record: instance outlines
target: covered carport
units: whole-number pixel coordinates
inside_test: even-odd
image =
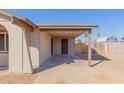
[[[50,43],[52,44],[48,46],[51,46],[51,56],[54,55],[64,55],[62,54],[74,55],[75,53],[74,51],[75,41],[74,39],[78,36],[84,33],[85,31],[88,35],[88,58],[89,66],[91,66],[92,55],[91,48],[92,39],[91,38],[92,36],[91,35],[92,29],[98,27],[97,25],[39,25],[40,31],[43,32],[44,32],[50,35],[51,41]]]

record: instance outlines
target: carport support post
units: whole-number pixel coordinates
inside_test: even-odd
[[[92,41],[91,38],[91,30],[89,30],[88,33],[88,57],[89,67],[91,67],[91,61],[92,57],[91,46]]]

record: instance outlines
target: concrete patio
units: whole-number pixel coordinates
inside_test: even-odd
[[[64,83],[64,84],[77,83],[96,84],[94,83],[124,83],[124,73],[123,75],[124,69],[124,55],[108,55],[104,56],[100,55],[93,55],[92,67],[88,67],[87,55],[77,55],[75,56],[62,56],[52,57],[43,64],[40,69],[39,69],[35,72],[39,75],[38,76],[35,80],[34,83],[55,83],[59,84]]]
[[[73,56],[55,56],[50,58],[39,68],[34,71],[34,74],[30,74],[18,75],[8,74],[7,69],[6,70],[1,68],[0,75],[0,83],[35,83],[56,84],[92,84],[117,83],[115,84],[124,83],[124,59],[124,55],[94,55],[92,56],[93,60],[92,63],[92,67],[88,67],[87,55],[77,55]]]

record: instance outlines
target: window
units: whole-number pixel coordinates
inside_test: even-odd
[[[5,32],[0,32],[0,52],[7,52],[8,50],[8,34]]]

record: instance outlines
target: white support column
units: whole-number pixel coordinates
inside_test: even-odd
[[[74,55],[75,53],[75,42],[74,38],[69,38],[68,41],[68,55]]]
[[[91,62],[92,56],[91,43],[92,43],[91,36],[91,30],[89,30],[88,33],[88,58],[89,66],[90,68],[92,66]]]

